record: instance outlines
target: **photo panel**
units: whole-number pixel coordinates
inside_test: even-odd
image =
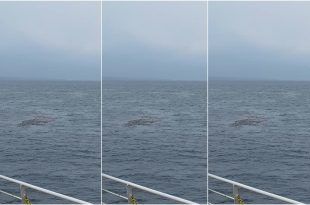
[[[0,38],[0,136],[0,203],[7,204],[30,203],[34,204],[93,203],[100,203],[101,188],[100,175],[101,156],[100,127],[100,66],[101,52],[100,48],[101,36],[100,29],[101,17],[100,2],[8,2],[1,1],[0,6],[0,22],[1,27]]]
[[[209,203],[253,203],[257,204],[304,203],[310,203],[309,193],[310,189],[309,128],[310,117],[309,112],[310,83],[309,60],[309,38],[310,30],[307,21],[309,17],[310,2],[249,2],[233,2],[209,2],[208,46],[209,66],[209,102],[208,106],[209,172],[209,189],[215,190],[209,192]],[[237,186],[233,187],[234,182],[242,183]],[[221,195],[215,191],[226,194]]]
[[[178,203],[207,203],[207,111],[206,16],[207,2],[151,2],[103,2],[103,40],[102,92],[103,108],[102,163],[103,167],[102,182],[103,203],[143,203],[147,204]]]

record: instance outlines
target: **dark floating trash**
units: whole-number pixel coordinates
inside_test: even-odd
[[[142,117],[137,119],[131,120],[129,120],[125,125],[125,126],[130,127],[138,126],[142,125],[147,126],[145,125],[150,125],[154,123],[160,121],[156,118],[148,117]]]
[[[243,119],[237,120],[233,123],[230,125],[234,127],[249,126],[257,126],[261,124],[261,123],[266,121],[266,119],[265,118],[255,117],[248,117]]]
[[[30,126],[37,125],[35,126],[44,125],[48,123],[52,122],[56,119],[55,118],[43,116],[38,116],[32,119],[26,120],[25,120],[18,124],[17,126],[21,127]]]

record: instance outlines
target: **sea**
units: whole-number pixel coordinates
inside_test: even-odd
[[[306,203],[310,202],[309,194],[310,190],[310,82],[280,81],[210,81],[208,96],[209,125],[207,142],[207,91],[206,82],[174,81],[144,81],[104,80],[102,98],[103,135],[102,148],[102,164],[104,173],[167,193],[200,203],[207,203],[207,168],[210,173],[270,192]],[[0,80],[0,174],[80,199],[94,203],[100,203],[100,166],[101,162],[100,115],[100,82],[64,81],[42,81]],[[175,203],[141,191],[133,190],[138,203]],[[32,203],[69,203],[29,189],[29,197]],[[244,201],[250,203],[281,203],[252,193],[241,190],[241,196]],[[103,188],[126,195],[126,186],[103,179]],[[209,188],[231,194],[232,189],[230,185],[209,179]],[[0,189],[19,195],[19,189],[17,185],[0,180]],[[125,203],[127,202],[103,192],[103,201],[107,203]],[[209,193],[209,203],[231,203],[233,202]],[[19,201],[1,194],[1,203],[18,203]],[[207,160],[207,146],[209,151]]]
[[[209,114],[209,135],[208,139],[209,145],[209,172],[250,186],[306,203],[310,203],[310,82],[278,81],[215,81],[209,81],[209,104],[208,108]],[[241,197],[247,203],[281,203],[280,201],[270,200],[255,194],[241,190]],[[210,179],[209,188],[222,191],[231,195],[232,189],[231,185],[220,183]],[[234,202],[209,193],[209,203],[230,203]]]
[[[64,81],[46,81],[0,80],[0,174],[41,187],[93,203],[100,203],[100,166],[101,162],[100,155],[101,146],[100,135],[100,82]],[[70,203],[70,202],[62,200],[28,189],[28,195],[31,203]],[[0,189],[19,195],[19,186],[0,179]],[[1,194],[0,203],[21,203],[17,200]]]
[[[207,82],[177,81],[137,81],[115,80],[103,80],[103,154],[102,159],[103,173],[166,193],[200,203],[207,203],[207,99]],[[168,200],[134,189],[133,193],[138,203],[177,203],[174,201]],[[126,187],[118,183],[114,183],[110,180],[103,179],[103,188],[126,196]],[[127,201],[103,192],[103,203],[126,203]]]

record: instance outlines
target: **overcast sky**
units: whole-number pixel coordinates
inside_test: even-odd
[[[103,2],[103,77],[147,79],[197,80],[204,80],[206,76],[206,10],[203,2]],[[248,79],[310,80],[310,2],[209,2],[209,77]],[[0,77],[54,79],[81,80],[99,80],[100,76],[100,2],[0,2],[0,24],[1,28],[0,37]]]
[[[100,2],[0,2],[0,77],[19,78],[82,80],[100,80]]]
[[[290,80],[310,80],[310,2],[210,2],[209,7],[209,78],[213,77],[245,79],[267,79]]]
[[[103,77],[123,78],[132,79],[159,79],[182,80],[206,80],[206,6],[206,2],[103,2]]]

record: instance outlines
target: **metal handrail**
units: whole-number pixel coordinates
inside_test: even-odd
[[[17,184],[19,184],[21,189],[21,198],[18,199],[24,200],[26,195],[25,188],[29,188],[43,193],[57,197],[65,200],[79,204],[91,204],[91,203],[81,200],[68,196],[52,191],[36,186],[25,182],[21,181],[8,177],[4,176],[5,175],[0,175],[0,178],[7,181]],[[6,194],[10,196],[13,194],[11,194],[3,191],[0,193],[2,193]],[[12,197],[16,197],[15,198],[18,196],[13,195]]]
[[[213,174],[208,173],[208,177],[210,177],[217,180],[233,185],[233,192],[234,197],[233,198],[235,201],[236,204],[236,197],[239,196],[238,189],[240,188],[256,193],[266,196],[270,197],[271,198],[276,199],[280,201],[292,204],[304,204],[304,203],[294,200],[284,197],[268,192],[243,184],[238,182],[221,177],[217,176]],[[214,190],[209,189],[209,191],[216,193]],[[218,192],[221,194],[224,194],[222,193]]]
[[[151,193],[155,195],[160,196],[164,198],[172,200],[183,204],[193,204],[197,205],[199,204],[185,199],[168,194],[155,190],[150,188],[133,183],[128,181],[111,176],[106,174],[102,173],[102,177],[118,182],[122,184],[126,185],[127,191],[127,198],[129,202],[131,197],[133,197],[132,192],[132,190],[133,188],[145,191],[146,192]],[[102,190],[110,193],[111,191],[104,189]],[[113,194],[115,194],[114,192]]]

